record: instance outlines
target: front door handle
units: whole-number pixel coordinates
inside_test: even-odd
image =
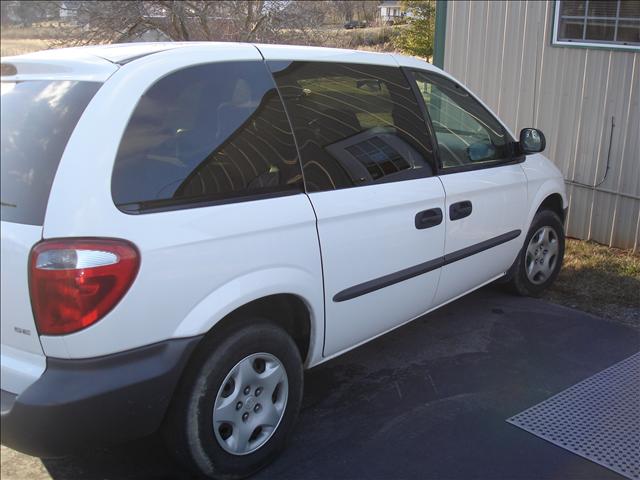
[[[424,229],[439,225],[442,222],[443,218],[442,210],[439,208],[434,208],[425,210],[418,213],[415,217],[415,227],[418,229]]]
[[[450,205],[449,212],[450,216],[450,220],[457,220],[469,216],[472,212],[472,205],[471,201],[462,201],[460,202],[454,203]]]

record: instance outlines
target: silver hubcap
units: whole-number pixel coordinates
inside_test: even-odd
[[[542,284],[551,276],[555,268],[557,262],[559,246],[558,236],[553,228],[548,226],[544,226],[537,230],[530,240],[526,253],[525,266],[527,276],[530,281],[535,284]]]
[[[223,449],[234,455],[245,455],[256,451],[270,439],[278,426],[284,414],[288,397],[288,380],[284,365],[274,356],[267,353],[256,353],[246,357],[236,364],[227,375],[217,394],[213,410],[213,427],[216,439]]]

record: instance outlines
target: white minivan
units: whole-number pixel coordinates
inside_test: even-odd
[[[423,61],[396,55],[310,47],[217,43],[151,43],[56,50],[2,59],[1,180],[1,397],[2,443],[25,453],[43,457],[64,455],[91,446],[119,442],[161,431],[173,452],[201,476],[242,478],[265,466],[285,446],[303,397],[303,372],[497,279],[505,278],[519,294],[536,295],[554,281],[563,259],[566,198],[561,174],[541,153],[546,143],[540,130],[524,128],[517,139],[486,106],[448,74]]]

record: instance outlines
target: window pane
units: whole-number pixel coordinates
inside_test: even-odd
[[[559,13],[557,29],[557,40],[574,41],[589,43],[601,43],[605,46],[609,43],[618,43],[624,45],[636,45],[640,43],[639,33],[640,13],[640,0],[610,0],[598,1],[594,0],[584,1],[558,1]]]
[[[50,190],[63,152],[78,120],[101,84],[92,82],[58,81],[39,80],[35,81],[2,82],[1,99],[1,190],[2,203],[1,210],[1,219],[5,221],[42,226]]]
[[[398,68],[364,65],[354,65],[319,62],[270,63],[293,124],[301,154],[306,185],[308,191],[320,191],[428,176],[432,175],[433,150],[426,127],[409,84]]]
[[[510,158],[509,140],[503,128],[491,114],[465,90],[452,81],[436,76],[430,76],[415,71],[415,78],[428,110],[437,138],[441,163],[444,168],[456,167]]]
[[[588,16],[603,17],[616,17],[617,11],[617,6],[618,2],[614,0],[599,0],[601,1],[590,0],[588,3]]]
[[[195,66],[174,73],[160,80],[140,99],[123,137],[114,168],[112,191],[115,203],[126,209],[136,210],[180,203],[220,200],[247,195],[281,192],[288,190],[301,190],[302,178],[294,141],[283,107],[270,75],[263,62],[232,62]]]
[[[584,16],[584,12],[585,2],[584,0],[578,1],[560,1],[561,8],[560,13],[561,16]]]
[[[584,19],[571,19],[561,18],[559,22],[558,39],[577,40],[583,40]]]
[[[587,22],[585,40],[597,40],[612,41],[614,40],[615,26],[615,20],[608,20],[588,19]]]
[[[619,14],[620,18],[631,18],[640,19],[640,0],[623,0],[620,5],[620,12]]]
[[[625,21],[621,20],[618,26],[617,37],[617,42],[623,42],[636,44],[640,44],[640,21]]]

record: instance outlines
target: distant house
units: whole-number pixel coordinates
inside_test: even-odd
[[[60,3],[59,8],[59,17],[61,21],[72,22],[76,22],[78,19],[78,11],[80,7],[80,1],[66,1]]]
[[[156,4],[149,4],[145,3],[142,8],[145,13],[143,17],[150,19],[157,19],[161,18],[164,19],[168,18],[168,11],[164,6]]]
[[[383,1],[379,6],[380,16],[381,22],[385,23],[389,22],[393,22],[404,17],[406,13],[403,8],[401,1]]]

